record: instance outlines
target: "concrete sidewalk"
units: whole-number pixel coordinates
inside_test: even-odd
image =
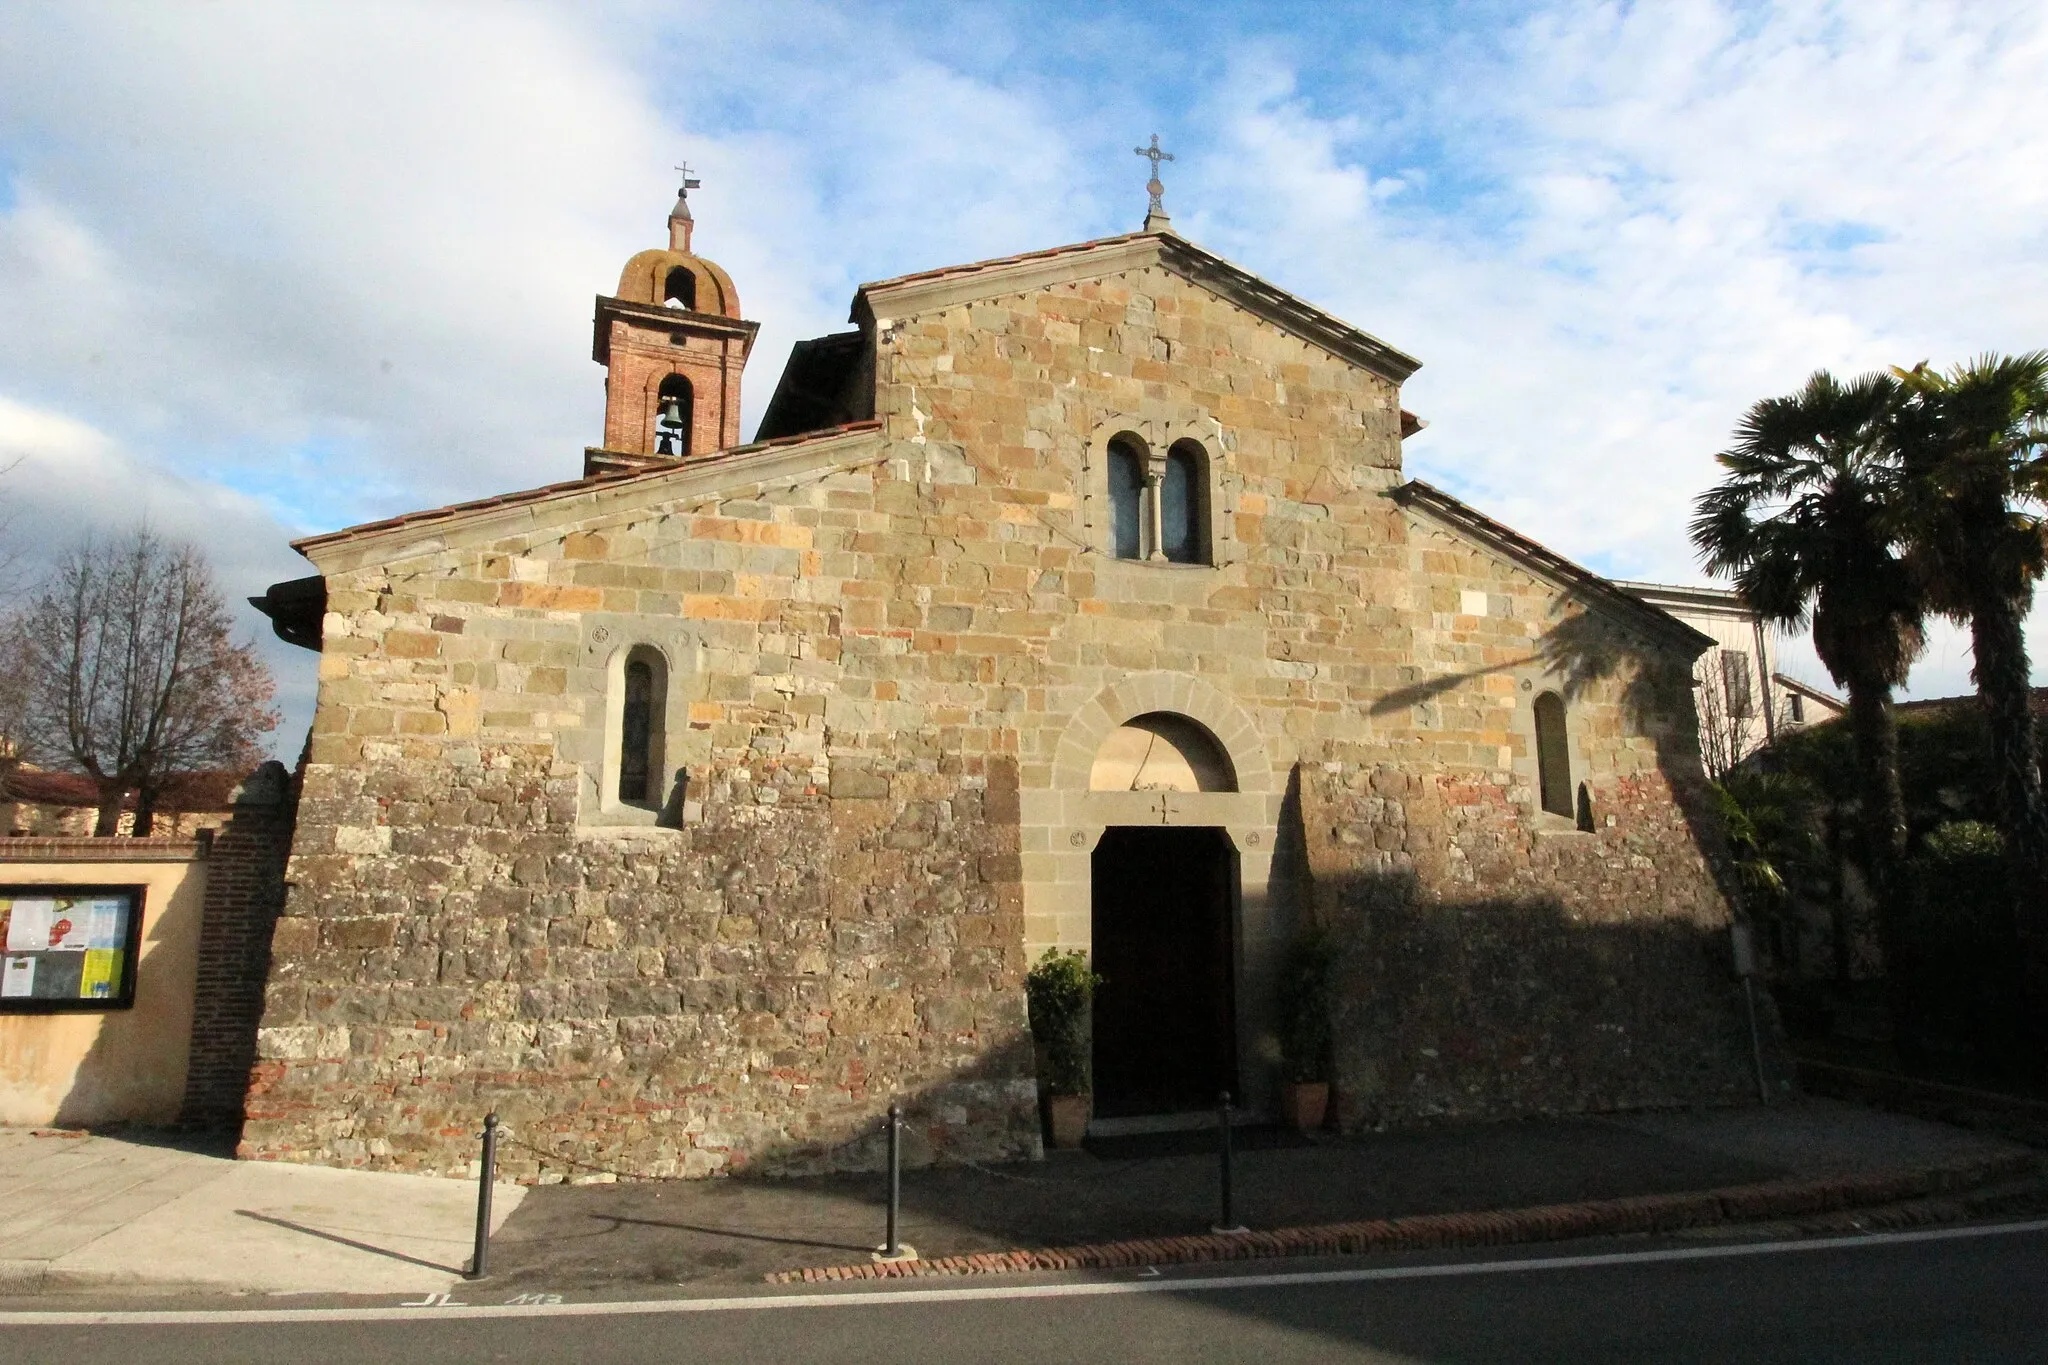
[[[463,1181],[233,1160],[172,1138],[88,1136],[0,1126],[0,1294],[25,1295],[77,1289],[175,1289],[217,1293],[439,1293],[458,1283],[473,1241],[477,1186]],[[519,1186],[500,1186],[494,1196],[494,1225],[503,1225],[527,1192]]]
[[[2027,1164],[2031,1150],[1950,1127],[1827,1100],[1803,1099],[1771,1107],[1467,1125],[1345,1139],[1247,1131],[1236,1165],[1236,1215],[1256,1230],[1684,1195],[1795,1181],[1951,1172],[1969,1164]],[[808,1268],[864,1264],[883,1236],[885,1178],[863,1175],[782,1180],[748,1179],[545,1187],[534,1190],[493,1246],[494,1283],[546,1291],[640,1284],[740,1285]],[[927,1258],[1204,1235],[1217,1218],[1217,1161],[1206,1133],[1111,1141],[1043,1161],[995,1168],[954,1165],[905,1170],[902,1237]]]
[[[0,1127],[0,1295],[135,1289],[251,1294],[430,1294],[455,1288],[472,1243],[476,1185],[465,1181],[234,1160],[166,1138],[60,1135]],[[1972,1163],[2010,1170],[2030,1164],[2031,1149],[1941,1124],[1811,1097],[1773,1107],[1468,1125],[1350,1138],[1245,1130],[1236,1168],[1237,1216],[1257,1231],[1648,1199],[1671,1204],[1711,1190],[1723,1198],[1775,1182],[1953,1172]],[[742,1285],[815,1267],[862,1265],[882,1236],[885,1178],[878,1174],[779,1180],[745,1178],[497,1189],[492,1288],[543,1292],[628,1290],[641,1285]],[[930,1261],[1025,1249],[1200,1238],[1216,1219],[1216,1162],[1208,1133],[1113,1139],[1086,1151],[1000,1168],[954,1164],[905,1171],[903,1237]]]

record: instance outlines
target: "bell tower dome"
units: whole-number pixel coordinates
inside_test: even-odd
[[[700,184],[686,170],[669,222],[669,247],[638,252],[624,267],[615,295],[596,299],[592,358],[606,367],[606,406],[603,445],[586,451],[585,475],[700,457],[739,443],[741,376],[759,325],[743,319],[732,279],[719,265],[692,253],[694,223],[686,193]]]

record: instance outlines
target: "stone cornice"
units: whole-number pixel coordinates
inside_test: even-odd
[[[749,352],[760,326],[757,322],[733,319],[720,315],[647,304],[601,295],[596,298],[593,332],[593,360],[608,364],[610,337],[609,323],[615,319],[658,330],[685,329],[703,334],[723,336],[741,341],[744,354]]]

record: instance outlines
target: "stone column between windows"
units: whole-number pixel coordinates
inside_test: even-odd
[[[1150,552],[1145,557],[1151,561],[1165,561],[1166,557],[1163,550],[1163,463],[1155,458],[1146,460],[1145,487],[1146,529],[1149,533]]]

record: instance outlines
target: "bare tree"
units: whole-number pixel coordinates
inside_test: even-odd
[[[1755,746],[1755,718],[1750,709],[1730,706],[1722,671],[1717,665],[1722,651],[1714,650],[1703,656],[1695,674],[1695,695],[1699,713],[1701,757],[1709,777],[1719,783]]]
[[[275,686],[251,645],[232,642],[232,618],[203,557],[190,546],[166,543],[144,527],[107,546],[87,541],[68,553],[25,607],[13,629],[22,696],[20,745],[23,758],[75,768],[91,776],[100,791],[96,836],[114,835],[127,794],[136,793],[136,835],[151,831],[155,800],[167,778],[208,768],[252,766],[260,757],[257,737],[275,727],[278,715],[267,706]]]

